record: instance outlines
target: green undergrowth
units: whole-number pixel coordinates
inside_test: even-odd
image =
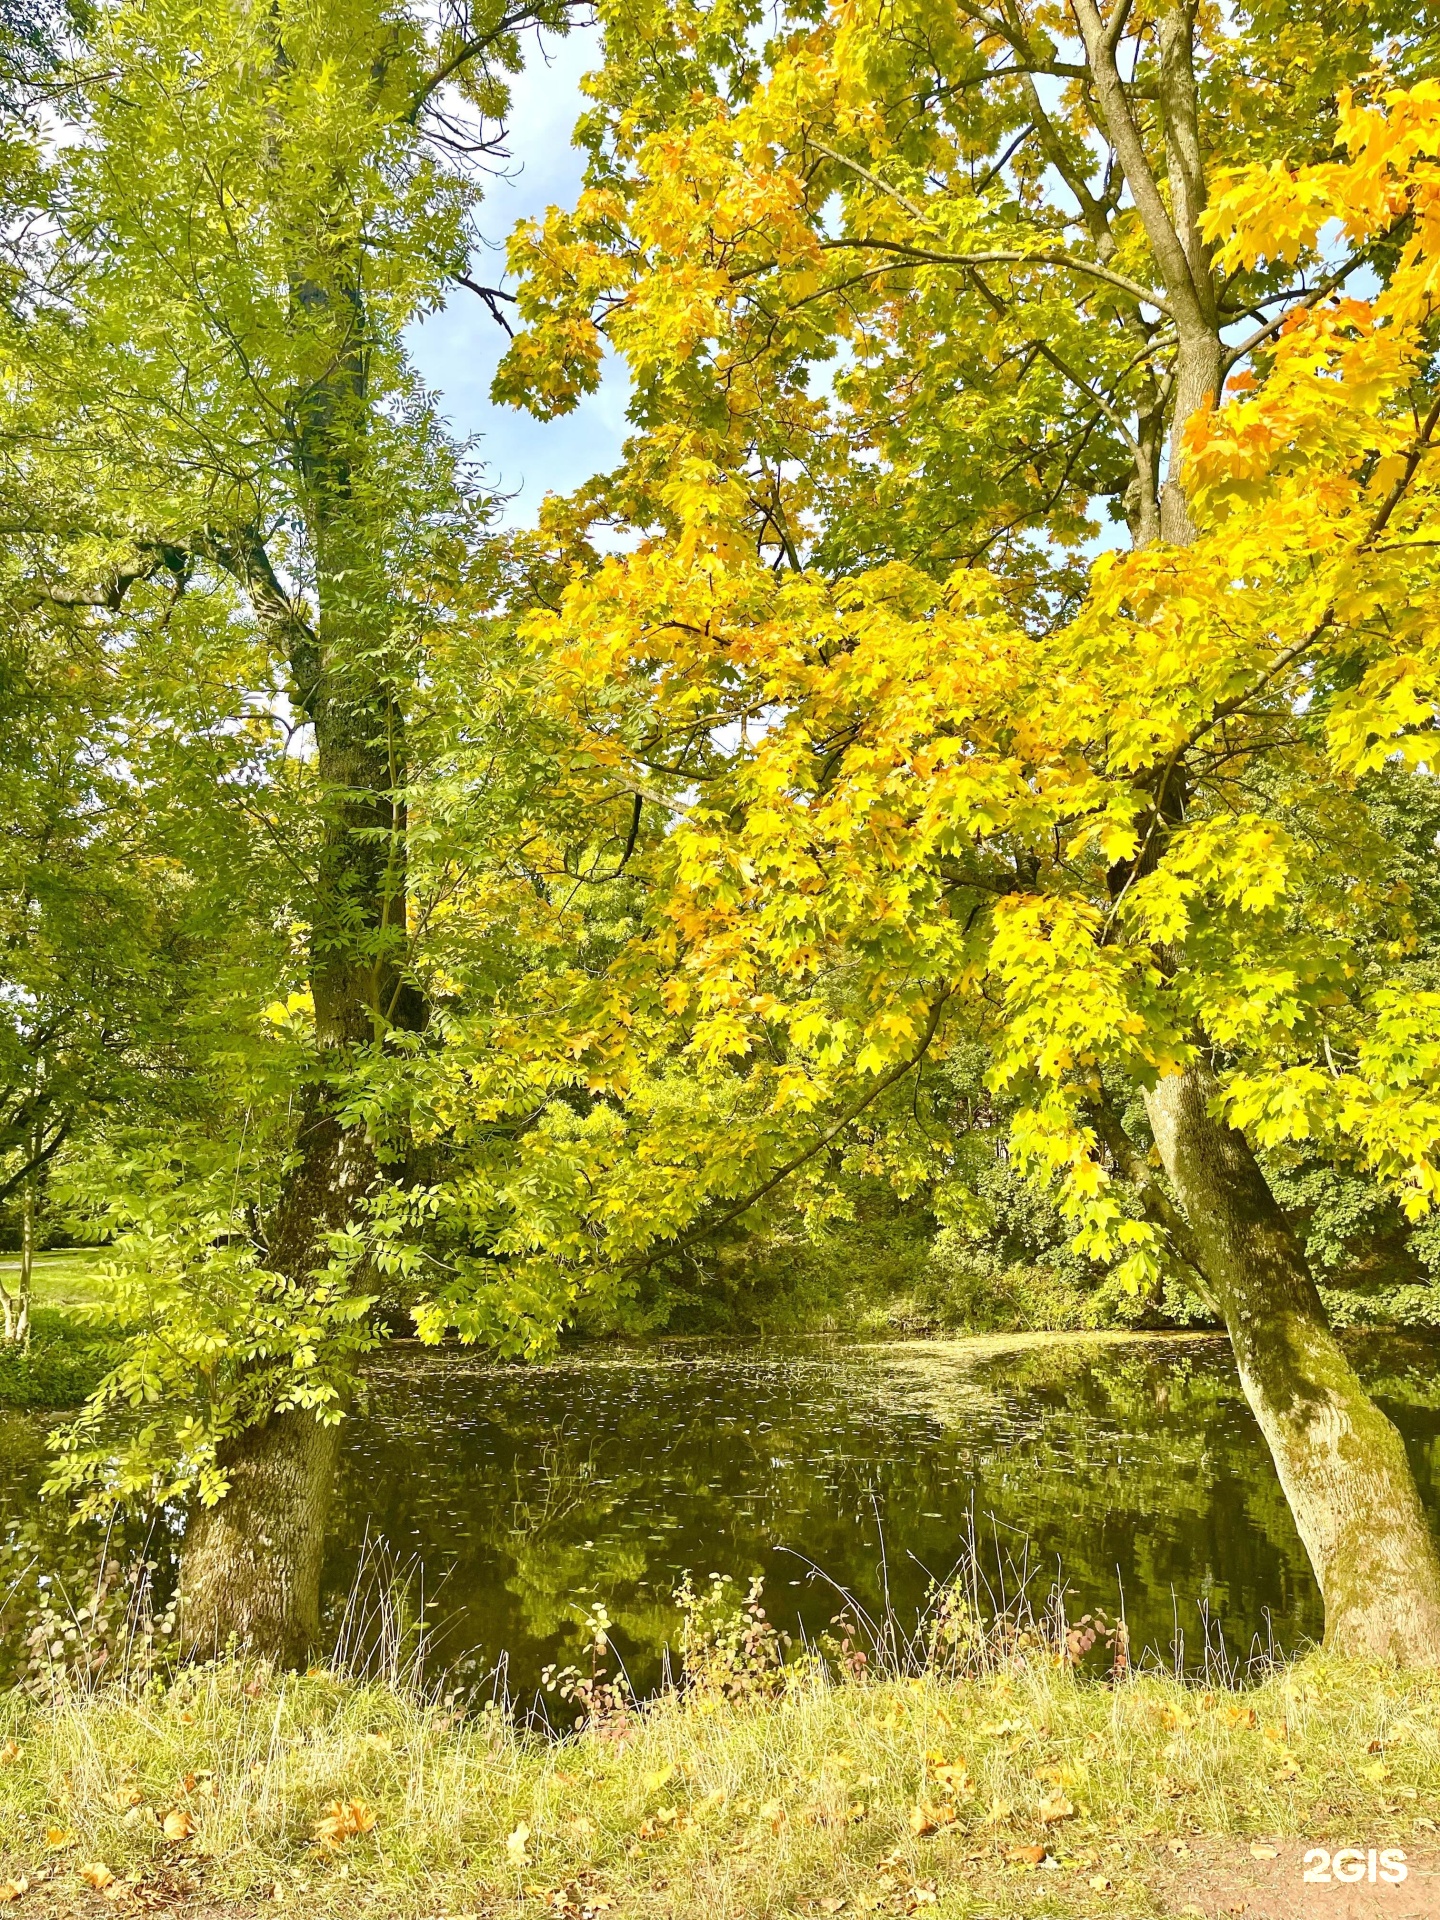
[[[1225,1835],[1248,1860],[1247,1839],[1423,1848],[1433,1833],[1440,1773],[1440,1677],[1410,1677],[1315,1656],[1246,1692],[1204,1692],[1155,1675],[1105,1683],[1076,1676],[1050,1658],[973,1678],[839,1679],[810,1668],[769,1691],[697,1686],[640,1710],[613,1710],[563,1741],[522,1729],[493,1709],[467,1712],[399,1685],[364,1684],[322,1670],[295,1677],[233,1662],[183,1671],[169,1682],[0,1697],[0,1878],[24,1887],[13,1912],[104,1911],[94,1883],[120,1904],[266,1902],[266,1909],[321,1915],[560,1914],[723,1918],[838,1912],[1061,1915],[1175,1912],[1174,1864]]]
[[[78,1406],[95,1387],[109,1363],[105,1349],[89,1327],[61,1308],[37,1307],[33,1313],[29,1350],[0,1346],[0,1408],[60,1408]]]

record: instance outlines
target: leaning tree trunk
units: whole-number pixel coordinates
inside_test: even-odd
[[[1340,1652],[1393,1657],[1406,1664],[1440,1664],[1440,1560],[1398,1432],[1368,1397],[1334,1337],[1305,1259],[1244,1137],[1212,1114],[1213,1078],[1199,1066],[1161,1079],[1145,1099],[1163,1164],[1186,1214],[1193,1253],[1226,1320],[1244,1388],[1276,1461],[1279,1476],[1325,1598],[1326,1644]],[[1130,192],[1165,291],[1176,336],[1168,462],[1157,512],[1138,512],[1132,521],[1140,545],[1155,535],[1182,547],[1196,539],[1183,473],[1186,428],[1196,414],[1217,402],[1225,369],[1218,290],[1203,226],[1209,160],[1194,63],[1197,0],[1160,0],[1154,96],[1164,147],[1163,174],[1153,159],[1131,85],[1116,61],[1115,11],[1103,17],[1097,0],[1072,0],[1100,118]],[[1183,817],[1186,769],[1180,752],[1150,778],[1153,814],[1137,872],[1159,860],[1169,833]],[[1137,450],[1134,488],[1142,503],[1153,496],[1155,476]],[[1182,957],[1168,952],[1157,956],[1170,972]]]
[[[1210,1113],[1216,1083],[1205,1069],[1197,1067],[1162,1079],[1145,1100],[1164,1167],[1185,1209],[1204,1273],[1228,1328],[1244,1390],[1272,1452],[1285,1493],[1324,1598],[1326,1647],[1343,1654],[1391,1658],[1406,1666],[1440,1664],[1440,1560],[1399,1433],[1366,1393],[1332,1332],[1307,1263],[1244,1137]]]

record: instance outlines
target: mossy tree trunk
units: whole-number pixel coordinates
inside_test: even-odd
[[[313,624],[283,590],[257,539],[213,540],[210,553],[245,586],[257,617],[288,661],[294,696],[314,726],[319,852],[311,890],[309,974],[319,1068],[301,1103],[293,1168],[266,1229],[267,1267],[302,1285],[326,1266],[328,1235],[353,1225],[382,1176],[374,1144],[364,1129],[342,1119],[344,1079],[359,1050],[424,1023],[424,1001],[404,974],[406,875],[403,714],[391,643],[384,532],[364,483],[369,417],[367,324],[357,258],[321,244],[293,278],[291,304],[302,354],[320,369],[296,394],[294,463],[314,563],[317,616]],[[282,1664],[300,1661],[312,1650],[318,1628],[324,1538],[338,1449],[338,1430],[306,1411],[280,1411],[224,1442],[219,1458],[231,1488],[216,1507],[196,1512],[184,1547],[180,1626],[185,1647],[199,1655],[232,1644]]]
[[[1334,1335],[1305,1259],[1244,1137],[1210,1113],[1216,1083],[1200,1066],[1161,1080],[1145,1100],[1164,1168],[1184,1207],[1200,1264],[1227,1326],[1245,1393],[1271,1450],[1288,1502],[1324,1597],[1326,1647],[1346,1655],[1390,1658],[1405,1666],[1440,1665],[1440,1558],[1399,1433],[1364,1389]]]
[[[217,1506],[197,1510],[186,1538],[182,1570],[182,1627],[186,1651],[197,1658],[212,1658],[232,1650],[250,1652],[285,1667],[302,1666],[317,1645],[320,1625],[320,1587],[326,1529],[339,1444],[339,1429],[321,1424],[306,1410],[277,1414],[222,1446],[220,1460],[231,1486]]]
[[[1335,1338],[1305,1259],[1245,1138],[1211,1113],[1216,1084],[1206,1065],[1162,1078],[1145,1100],[1165,1171],[1185,1213],[1181,1252],[1196,1264],[1228,1328],[1244,1389],[1272,1452],[1285,1493],[1324,1595],[1327,1645],[1342,1653],[1389,1656],[1407,1665],[1440,1664],[1440,1558],[1398,1433],[1366,1393]],[[1074,0],[1097,106],[1169,301],[1177,341],[1171,386],[1168,460],[1162,477],[1150,443],[1135,448],[1131,524],[1137,546],[1158,538],[1183,547],[1197,537],[1184,484],[1185,434],[1192,417],[1217,402],[1229,361],[1222,339],[1221,303],[1209,245],[1202,236],[1209,156],[1194,63],[1196,0],[1163,0],[1157,15],[1157,63],[1152,83],[1163,144],[1163,165],[1152,159],[1144,129],[1148,114],[1116,62],[1115,10],[1103,16],[1097,0]],[[1154,808],[1135,865],[1111,876],[1115,895],[1161,857],[1169,834],[1187,817],[1187,756],[1181,750],[1145,779]],[[1183,969],[1184,953],[1167,950],[1156,955],[1166,974]]]

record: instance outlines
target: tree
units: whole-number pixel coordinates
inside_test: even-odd
[[[766,1153],[747,1179],[728,1140],[684,1192],[699,1230],[775,1188],[945,1045],[958,1008],[987,1035],[1020,1157],[1059,1181],[1083,1250],[1119,1260],[1138,1285],[1168,1241],[1218,1307],[1325,1597],[1329,1645],[1418,1663],[1440,1660],[1440,1562],[1397,1434],[1368,1398],[1329,1328],[1312,1276],[1256,1159],[1256,1146],[1321,1137],[1425,1209],[1435,1193],[1430,997],[1397,994],[1394,967],[1413,938],[1354,781],[1395,754],[1426,764],[1435,718],[1431,509],[1434,87],[1421,80],[1436,26],[1428,12],[1254,6],[1219,17],[1182,4],[961,5],[790,10],[762,48],[750,13],[673,7],[610,20],[581,202],[516,237],[523,320],[496,391],[553,412],[593,383],[606,337],[630,360],[638,431],[623,470],[590,506],[649,533],[634,556],[598,565],[539,628],[561,703],[587,717],[592,767],[672,818],[644,952],[699,1068],[746,1086]],[[1130,551],[1091,561],[1092,502],[1115,500]],[[1141,1094],[1149,1137],[1117,1125],[1106,1075]],[[1124,1217],[1115,1171],[1132,1173],[1149,1218]]]
[[[184,1297],[218,1362],[202,1407],[184,1431],[201,1496],[186,1543],[184,1613],[192,1645],[241,1640],[277,1657],[300,1658],[316,1626],[319,1544],[356,1321],[368,1304],[355,1224],[396,1168],[351,1098],[368,1065],[414,1046],[428,1015],[407,951],[407,725],[433,574],[474,516],[456,459],[404,354],[404,328],[465,274],[478,164],[493,152],[524,29],[566,24],[566,0],[416,10],[297,2],[272,9],[110,5],[96,9],[56,91],[80,136],[52,158],[56,229],[33,276],[6,428],[13,466],[37,508],[21,528],[19,602],[67,618],[92,647],[142,658],[174,703],[175,762],[195,740],[186,633],[232,704],[220,727],[258,727],[281,804],[274,857],[298,864],[290,909],[304,927],[303,1054],[288,1089],[295,1113],[282,1177],[245,1234],[222,1233],[204,1206],[170,1244],[192,1285]],[[101,1401],[145,1393],[138,1362],[112,1380]],[[244,1338],[223,1331],[236,1300],[255,1309]],[[299,794],[286,786],[286,748],[299,732]],[[268,790],[229,794],[264,820]],[[69,1462],[80,1479],[106,1471],[80,1451]],[[312,1337],[329,1327],[336,1342],[319,1365]],[[199,600],[209,619],[188,622],[176,610]]]

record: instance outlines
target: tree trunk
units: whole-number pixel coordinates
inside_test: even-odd
[[[1440,1665],[1440,1557],[1398,1432],[1367,1395],[1334,1336],[1304,1256],[1243,1136],[1209,1112],[1216,1085],[1206,1069],[1198,1067],[1162,1079],[1145,1100],[1161,1159],[1186,1212],[1203,1270],[1226,1321],[1244,1390],[1274,1457],[1282,1485],[1325,1601],[1325,1646],[1341,1654],[1392,1659],[1404,1666]]]
[[[315,568],[317,615],[314,629],[282,590],[254,532],[211,543],[214,554],[247,588],[256,617],[288,662],[295,696],[314,726],[320,845],[309,905],[309,969],[319,1073],[306,1091],[296,1138],[298,1158],[267,1228],[267,1266],[302,1286],[327,1263],[326,1235],[352,1225],[381,1177],[375,1146],[363,1127],[345,1126],[339,1116],[345,1076],[358,1054],[394,1030],[424,1025],[424,1001],[404,975],[406,879],[403,718],[391,645],[383,534],[363,483],[369,433],[368,331],[357,258],[321,229],[311,258],[295,263],[290,290],[297,352],[294,461]],[[196,1513],[186,1544],[181,1586],[181,1642],[199,1654],[232,1642],[283,1664],[302,1659],[318,1629],[320,1572],[339,1436],[308,1413],[286,1411],[227,1440],[220,1456],[232,1489],[215,1508]]]
[[[3,1340],[6,1345],[17,1345],[28,1350],[30,1339],[30,1321],[33,1274],[35,1196],[34,1192],[35,1176],[33,1170],[25,1179],[22,1189],[22,1226],[20,1267],[17,1290],[12,1294],[0,1281],[0,1309],[3,1313]]]
[[[338,1428],[321,1425],[308,1411],[293,1411],[272,1416],[264,1426],[250,1428],[222,1447],[220,1458],[231,1488],[218,1505],[195,1512],[186,1538],[182,1575],[182,1631],[185,1650],[196,1658],[216,1657],[231,1650],[252,1653],[285,1667],[304,1665],[318,1638],[320,1579],[327,1519],[339,1445]]]
[[[322,1423],[308,1409],[278,1412],[223,1442],[217,1458],[231,1486],[218,1505],[192,1512],[182,1557],[179,1622],[182,1649],[192,1657],[208,1658],[232,1646],[285,1667],[304,1663],[318,1635],[324,1542],[339,1446],[339,1429]],[[299,1282],[324,1264],[323,1235],[347,1225],[376,1178],[375,1156],[362,1131],[339,1125],[324,1084],[308,1089],[297,1134],[299,1158],[268,1228],[269,1266]]]
[[[1308,1266],[1244,1137],[1209,1111],[1216,1083],[1200,1066],[1161,1079],[1145,1101],[1166,1172],[1188,1219],[1188,1246],[1227,1325],[1245,1391],[1262,1429],[1326,1602],[1325,1644],[1342,1653],[1392,1657],[1407,1665],[1440,1664],[1440,1560],[1399,1435],[1367,1395],[1334,1337]],[[1183,547],[1197,538],[1182,474],[1186,428],[1195,414],[1218,402],[1225,366],[1214,265],[1202,231],[1209,165],[1194,64],[1196,0],[1164,0],[1158,11],[1157,103],[1164,143],[1164,182],[1150,156],[1131,90],[1117,65],[1113,10],[1107,22],[1095,0],[1072,0],[1101,117],[1146,235],[1170,305],[1176,335],[1168,461],[1158,517],[1160,538]],[[1112,877],[1112,892],[1160,860],[1168,835],[1185,817],[1187,768],[1181,755],[1173,765],[1154,770],[1149,781],[1158,832],[1147,832],[1136,868]],[[1137,463],[1134,490],[1143,499],[1150,477]],[[1182,956],[1160,952],[1161,969],[1173,974]],[[1154,518],[1137,516],[1147,534]]]

